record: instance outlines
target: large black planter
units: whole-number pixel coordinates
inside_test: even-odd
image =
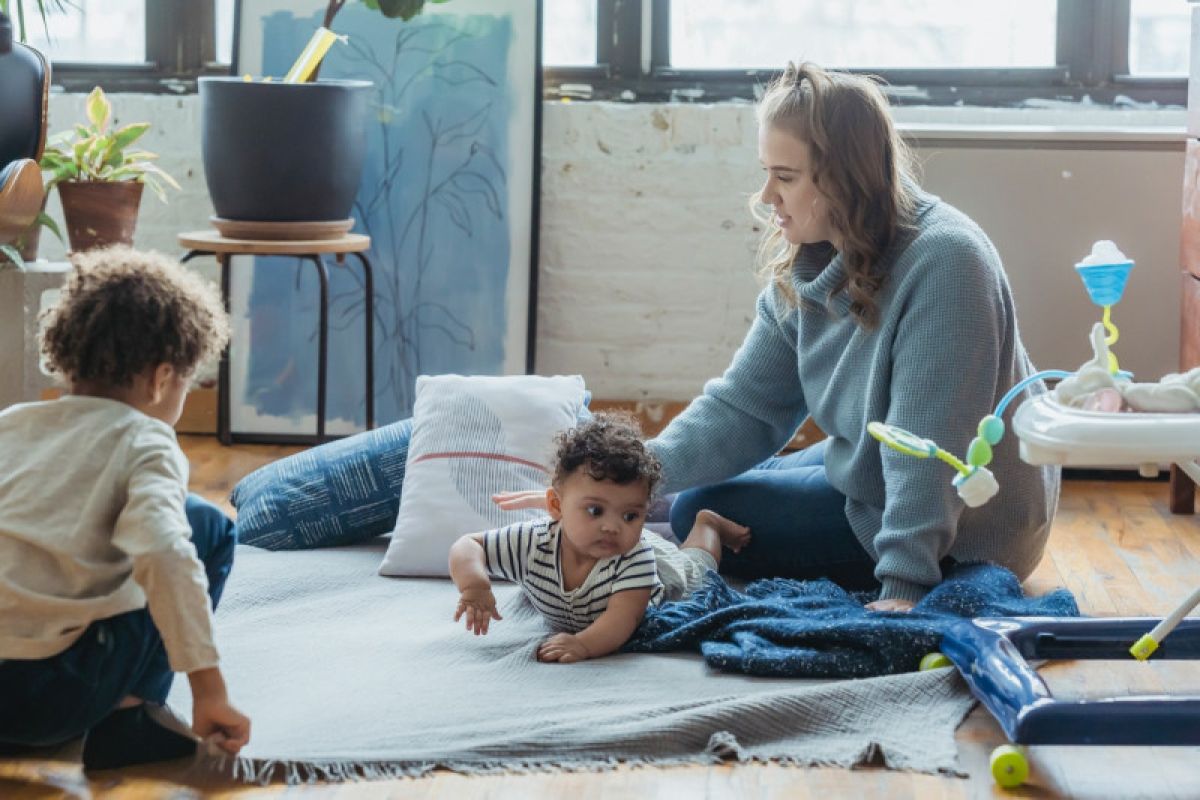
[[[343,220],[349,217],[361,178],[366,146],[366,119],[370,81],[334,80],[295,84],[248,82],[234,77],[204,77],[199,79],[202,126],[202,155],[207,183],[217,217],[233,220],[287,222]]]

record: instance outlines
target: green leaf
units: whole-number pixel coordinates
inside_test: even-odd
[[[111,105],[100,86],[96,86],[88,96],[86,102],[86,114],[88,119],[98,131],[106,131],[111,115]]]
[[[123,150],[145,134],[150,127],[149,123],[144,122],[140,123],[131,123],[120,128],[113,133],[114,146],[119,150]]]
[[[145,174],[157,176],[170,186],[177,190],[181,190],[180,185],[170,175],[155,164],[144,163],[139,165]]]
[[[158,158],[157,154],[147,151],[133,151],[124,154],[124,159],[126,163],[130,163],[152,161]]]
[[[26,263],[14,246],[9,244],[0,244],[0,255],[4,256],[17,270],[25,270]],[[0,262],[0,269],[7,268],[7,263]]]
[[[52,232],[60,242],[65,241],[57,222],[45,212],[41,211],[34,222],[43,226]]]

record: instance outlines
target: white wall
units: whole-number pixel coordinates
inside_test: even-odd
[[[597,398],[688,399],[727,364],[747,328],[757,286],[751,267],[757,238],[745,202],[760,180],[752,108],[744,103],[713,106],[550,102],[544,105],[543,156],[537,352],[538,372],[581,372]],[[1139,263],[1125,299],[1113,312],[1123,338],[1115,348],[1124,366],[1151,378],[1176,368],[1178,333],[1178,244],[1183,153],[1182,134],[1077,135],[1048,130],[981,137],[939,125],[961,121],[962,110],[898,109],[897,116],[916,136],[927,187],[974,216],[993,237],[1009,270],[1027,342],[1039,366],[1071,369],[1086,359],[1088,325],[1098,317],[1071,268],[1097,238],[1112,238]],[[184,187],[165,206],[151,195],[145,196],[135,244],[177,253],[176,233],[204,227],[211,212],[199,156],[198,98],[119,95],[113,97],[119,121],[152,121],[146,144]],[[990,124],[1107,125],[1183,124],[1183,112],[1088,112],[1070,108],[1042,112],[976,111],[972,120]],[[51,102],[51,131],[82,118],[82,95],[55,95]],[[43,257],[61,258],[63,248],[51,239],[43,243]],[[58,215],[56,196],[49,209]]]

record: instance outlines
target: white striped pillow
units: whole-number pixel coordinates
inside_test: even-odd
[[[585,388],[582,376],[418,376],[411,437],[396,525],[379,573],[392,576],[448,576],[448,551],[453,542],[462,534],[494,529],[545,514],[534,510],[502,511],[490,501],[496,491],[547,488],[555,434],[575,424],[585,403]]]

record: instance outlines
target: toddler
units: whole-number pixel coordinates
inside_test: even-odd
[[[680,599],[698,588],[708,570],[718,569],[723,545],[736,552],[749,542],[749,530],[710,511],[701,511],[681,548],[642,527],[661,468],[653,454],[645,448],[635,421],[621,415],[602,413],[559,436],[553,479],[546,496],[549,518],[461,537],[450,550],[450,574],[461,594],[454,620],[464,617],[467,630],[486,635],[491,619],[500,620],[489,576],[496,575],[519,583],[530,601],[554,627],[563,630],[540,644],[537,654],[539,661],[569,663],[615,653],[631,636],[651,603]]]
[[[87,769],[101,769],[194,754],[197,739],[163,706],[175,672],[187,673],[193,697],[193,732],[212,738],[232,755],[249,739],[250,721],[229,702],[213,642],[212,613],[232,564],[236,537],[233,523],[217,508],[187,493],[188,464],[173,433],[196,365],[218,353],[228,338],[228,323],[221,301],[210,285],[164,256],[116,248],[74,256],[74,270],[58,304],[47,313],[41,347],[47,362],[70,386],[61,399],[16,405],[0,412],[0,754],[14,755],[32,746],[58,745],[83,734],[83,763]]]

